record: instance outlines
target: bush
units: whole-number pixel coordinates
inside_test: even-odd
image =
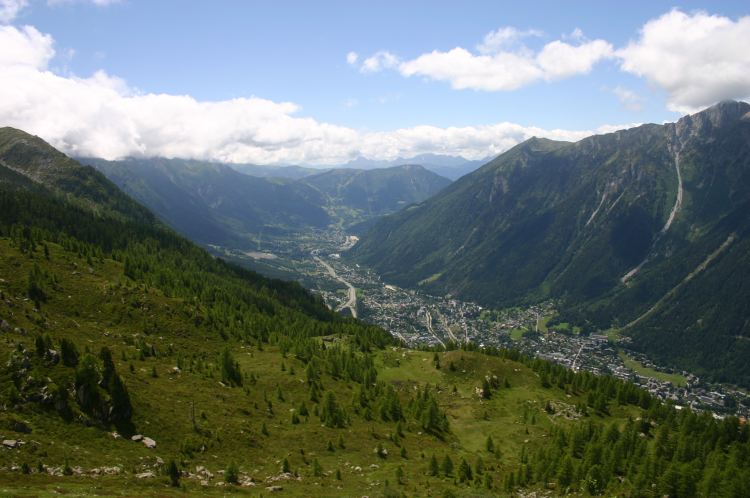
[[[236,464],[232,462],[228,467],[225,472],[225,481],[229,484],[237,484],[239,481],[239,470]]]

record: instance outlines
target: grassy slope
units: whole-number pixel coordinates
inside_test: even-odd
[[[113,438],[107,430],[67,421],[30,403],[14,408],[7,404],[0,421],[2,439],[21,439],[28,443],[19,449],[0,451],[0,493],[30,493],[34,496],[52,495],[59,489],[74,494],[166,496],[176,492],[168,487],[166,476],[136,480],[134,474],[154,469],[156,458],[181,460],[193,473],[197,465],[204,465],[217,476],[204,489],[197,479],[182,478],[186,491],[223,494],[220,471],[235,461],[242,472],[259,481],[258,486],[231,490],[253,496],[265,491],[267,477],[278,474],[281,460],[286,457],[302,480],[280,482],[287,496],[381,494],[385,480],[411,497],[453,486],[453,480],[425,476],[430,455],[450,453],[456,466],[463,455],[472,463],[481,454],[499,486],[504,471],[516,467],[520,446],[543,440],[553,420],[541,410],[547,399],[574,404],[560,389],[543,389],[533,371],[518,363],[462,351],[441,353],[442,370],[434,369],[432,354],[392,348],[377,355],[380,378],[396,385],[404,404],[416,385],[441,385],[440,402],[448,414],[453,432],[444,441],[418,432],[417,428],[405,426],[406,460],[399,455],[399,448],[388,439],[395,425],[352,416],[352,425],[345,429],[323,428],[315,415],[295,426],[290,423],[290,411],[304,401],[312,411],[302,363],[290,357],[284,359],[275,347],[232,346],[245,374],[257,374],[257,383],[247,383],[246,389],[221,387],[215,367],[189,367],[202,357],[211,365],[225,343],[185,318],[182,301],[139,286],[122,277],[122,264],[109,260],[95,263],[90,271],[85,260],[51,243],[49,262],[38,255],[33,260],[19,253],[6,239],[0,239],[0,288],[10,304],[0,303],[0,316],[12,325],[30,331],[46,329],[56,342],[63,337],[74,338],[80,350],[111,347],[118,372],[123,376],[133,401],[135,430],[158,441],[152,451],[139,443]],[[25,278],[35,262],[57,277],[59,286],[38,314],[25,296]],[[121,465],[123,475],[93,478],[84,476],[54,477],[34,472],[27,476],[12,468],[27,462],[34,470],[39,462],[52,467],[62,467],[65,462],[88,471],[96,467]],[[489,401],[480,400],[473,390],[489,372],[510,381],[511,389],[502,389]],[[34,333],[3,333],[2,365],[19,343],[33,351]],[[350,405],[353,384],[324,377],[325,389],[333,390],[344,407]],[[73,376],[73,369],[59,365],[31,372],[35,376],[48,376],[59,383]],[[159,357],[140,360],[131,339],[135,336],[142,337],[160,352]],[[482,450],[487,434],[491,434],[502,451],[498,459]],[[19,435],[7,427],[13,417],[26,421],[33,432]],[[188,439],[207,446],[190,457],[179,451]],[[311,464],[316,457],[328,475],[313,478]],[[194,401],[200,435],[192,429],[189,404]],[[390,451],[385,461],[372,452],[380,441]],[[406,474],[405,485],[395,485],[395,470],[401,464]],[[328,452],[327,440],[336,444],[341,434],[347,448]],[[179,360],[184,367],[180,374],[169,373]],[[0,388],[6,393],[10,380],[3,374]],[[273,415],[268,415],[265,397],[273,402]],[[281,386],[284,402],[277,399],[277,386]],[[338,482],[332,474],[340,469],[343,479]],[[260,433],[265,422],[270,436]],[[445,367],[454,362],[455,372]]]

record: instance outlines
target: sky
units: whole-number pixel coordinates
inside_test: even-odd
[[[657,1],[608,2],[388,1],[372,2],[113,0],[0,0],[0,126],[13,126],[38,135],[70,155],[108,158],[166,156],[239,163],[333,165],[359,157],[382,161],[432,152],[478,159],[497,155],[533,135],[571,141],[641,123],[672,121],[725,99],[750,99],[750,3],[713,1],[672,3]]]

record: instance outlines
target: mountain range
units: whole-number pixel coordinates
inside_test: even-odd
[[[335,167],[336,169],[343,168],[366,169],[384,168],[406,164],[417,164],[439,175],[451,180],[455,180],[475,170],[490,160],[489,159],[469,160],[459,156],[455,156],[426,153],[406,158],[399,158],[391,160],[373,160],[362,157],[356,158],[340,166]]]
[[[701,112],[664,125],[650,124],[569,143],[533,138],[517,146],[422,203],[379,220],[352,250],[350,257],[379,271],[386,280],[440,294],[452,294],[497,308],[554,298],[563,310],[559,320],[574,322],[591,331],[615,328],[631,337],[633,346],[666,363],[724,380],[750,384],[750,290],[747,286],[750,265],[750,105],[742,102],[723,102]]]
[[[248,245],[255,237],[281,235],[309,228],[321,228],[331,225],[347,226],[396,211],[406,205],[424,200],[451,182],[419,166],[403,166],[371,170],[340,170],[324,171],[298,179],[271,177],[257,177],[242,173],[226,165],[189,160],[156,158],[109,161],[84,157],[81,162],[94,166],[125,191],[148,207],[177,231],[200,243],[240,247]]]

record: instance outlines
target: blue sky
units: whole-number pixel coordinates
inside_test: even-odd
[[[740,52],[750,45],[748,2],[417,2],[291,2],[88,0],[0,0],[0,6],[18,7],[13,15],[6,15],[5,34],[11,36],[28,26],[47,39],[45,46],[55,54],[35,66],[36,72],[54,74],[61,88],[84,79],[102,91],[100,106],[72,122],[68,111],[54,126],[35,122],[43,112],[21,107],[34,99],[27,96],[5,113],[0,105],[0,124],[22,125],[70,152],[109,156],[134,155],[178,155],[230,161],[331,163],[358,155],[386,157],[423,152],[454,153],[477,156],[496,153],[525,137],[551,130],[568,130],[572,140],[585,133],[633,123],[670,121],[722,98],[743,98],[750,95],[750,81],[736,75],[750,69],[748,58]],[[212,138],[201,148],[174,145],[196,138],[172,130],[157,145],[142,137],[161,124],[143,107],[163,105],[141,98],[148,95],[188,96],[195,101],[195,118],[185,116],[193,111],[165,104],[173,115],[189,127],[194,121],[231,131]],[[593,48],[590,67],[561,69],[558,58],[540,69],[539,55],[548,44]],[[247,123],[241,115],[200,108],[205,102],[232,102],[240,98],[249,114],[273,113],[266,119],[285,129],[261,129],[263,121]],[[711,72],[712,44],[729,47],[725,62],[734,69],[726,75]],[[661,59],[678,67],[693,65],[692,52],[705,53],[696,70],[673,76],[660,71]],[[503,29],[517,33],[489,52],[478,48],[488,34]],[[362,62],[380,52],[394,58],[389,67],[367,72]],[[519,60],[523,67],[503,65],[483,71],[484,62],[503,56]],[[535,74],[519,84],[492,82],[525,70]],[[512,123],[530,131],[487,130],[498,123]],[[653,41],[644,40],[641,29],[650,21],[655,21]],[[476,131],[458,138],[444,131],[452,126]],[[119,118],[138,131],[132,137],[113,123]],[[620,51],[633,42],[639,51],[625,56]],[[252,97],[275,109],[257,111]],[[463,51],[450,61],[445,54],[459,47]],[[76,105],[60,97],[60,111]],[[82,136],[90,126],[98,136],[94,139]],[[346,62],[350,51],[358,55],[356,64]],[[676,42],[659,45],[660,37],[674,38]],[[114,129],[110,135],[102,135],[101,127]],[[25,30],[20,38],[37,36]],[[693,30],[704,37],[682,34]],[[76,131],[65,132],[66,121]],[[394,129],[414,132],[394,135]]]

